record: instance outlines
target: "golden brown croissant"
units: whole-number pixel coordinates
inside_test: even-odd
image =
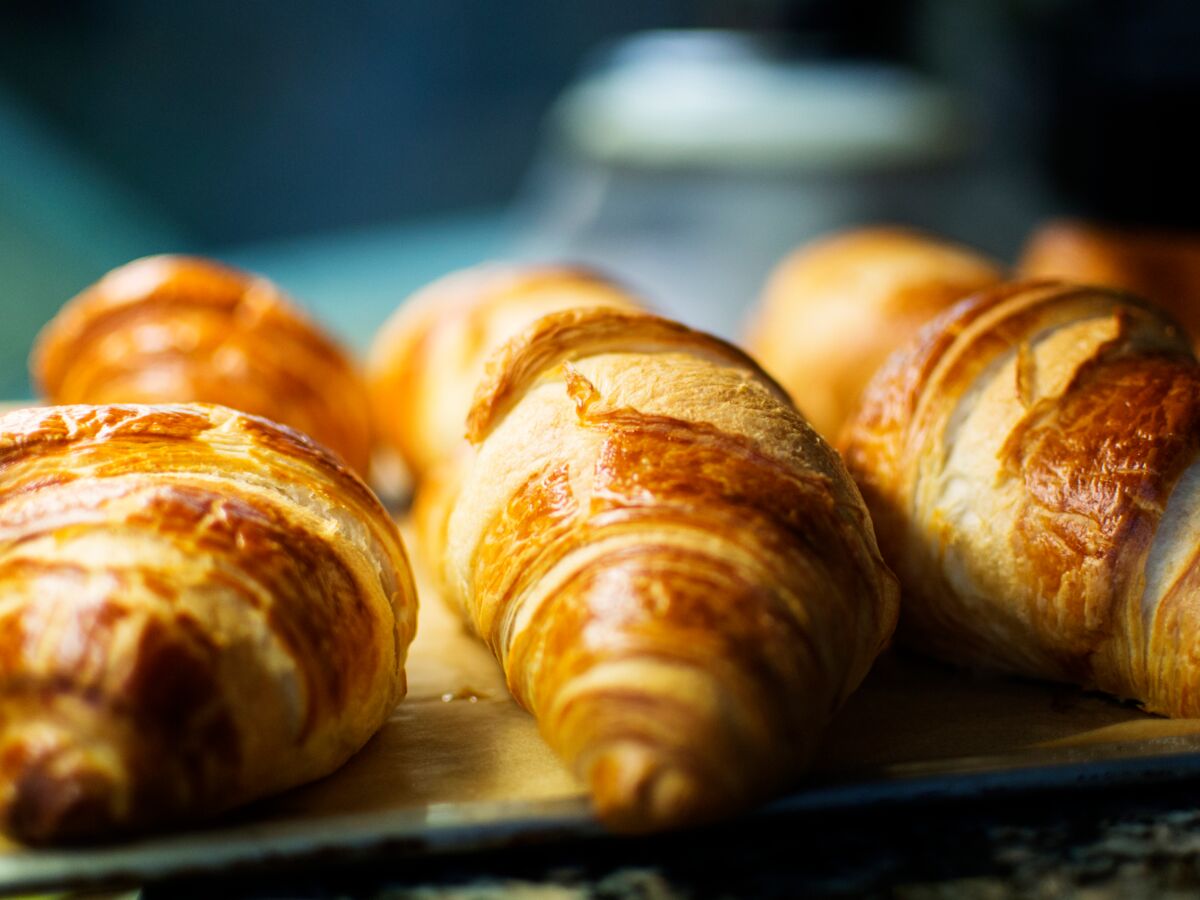
[[[430,285],[405,302],[378,333],[369,354],[368,381],[379,434],[400,454],[413,474],[423,479],[463,442],[465,417],[490,353],[541,315],[573,307],[600,306],[635,308],[640,304],[613,282],[585,269],[561,266],[492,264],[458,272]]]
[[[1053,221],[1038,229],[1027,244],[1017,274],[1030,278],[1054,278],[1073,282],[1100,285],[1126,290],[1155,302],[1180,320],[1195,342],[1200,340],[1200,236],[1179,234],[1158,234],[1150,232],[1124,232],[1073,221]]]
[[[1141,702],[1150,710],[1175,716],[1200,716],[1200,610],[1196,610],[1200,428],[1200,370],[1182,330],[1148,305],[1113,291],[1048,282],[1030,282],[1004,286],[971,298],[940,317],[877,375],[845,437],[846,461],[867,499],[885,557],[898,573],[904,593],[901,632],[916,646],[951,661],[1075,683]]]
[[[415,627],[416,599],[407,560],[394,524],[369,489],[336,459],[297,432],[221,407],[189,404],[174,406],[69,406],[21,410],[0,417],[0,693],[0,828],[19,839],[38,842],[100,838],[195,819],[326,774],[341,765],[380,727],[405,691],[404,661]]]
[[[600,817],[618,829],[647,830],[716,817],[739,809],[789,783],[805,766],[834,710],[860,682],[892,632],[898,605],[894,580],[878,556],[868,516],[839,459],[753,361],[724,342],[651,315],[610,308],[574,309],[544,316],[494,355],[468,418],[469,453],[445,536],[441,580],[501,662],[514,697],[538,718],[543,735],[589,786]]]
[[[747,344],[754,357],[782,384],[817,430],[830,439],[835,439],[844,421],[855,412],[860,395],[876,368],[928,320],[959,299],[1001,280],[998,267],[967,249],[898,228],[870,228],[844,233],[809,244],[788,257],[772,274],[760,302]]]
[[[217,403],[281,422],[304,432],[342,455],[360,474],[367,471],[371,451],[370,414],[364,382],[345,354],[269,281],[201,258],[156,255],[119,267],[65,305],[39,336],[30,365],[35,379],[51,404],[196,401]]]

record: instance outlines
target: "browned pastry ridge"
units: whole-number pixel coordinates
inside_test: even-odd
[[[1200,515],[1200,369],[1182,329],[1147,304],[1115,291],[1047,282],[1006,285],[965,301],[935,321],[877,375],[844,439],[846,460],[870,508],[884,555],[900,577],[904,597],[901,632],[908,642],[946,660],[1078,684],[1142,702],[1148,710],[1173,716],[1200,716]]]
[[[606,306],[636,310],[642,304],[614,282],[589,269],[564,265],[490,263],[450,274],[414,294],[394,313],[372,342],[367,369],[376,430],[402,458],[417,483],[413,504],[416,548],[436,578],[444,552],[445,525],[458,490],[469,449],[466,440],[466,418],[490,354],[544,314],[571,308]]]
[[[380,727],[405,692],[404,659],[415,629],[416,595],[396,526],[364,483],[307,437],[263,419],[213,405],[67,406],[14,411],[0,419],[0,829],[19,840],[38,842],[95,840],[184,823],[327,774],[339,766]]]
[[[157,256],[136,260],[113,271],[66,304],[39,336],[31,361],[32,375],[51,404],[197,402],[217,403],[280,422],[304,432],[338,453],[359,473],[367,473],[371,451],[370,414],[364,381],[344,352],[268,280],[199,257]]]
[[[911,338],[923,324],[958,300],[1001,281],[1001,273],[993,263],[970,250],[905,229],[881,226],[851,231],[818,240],[795,251],[771,275],[755,313],[747,343],[750,353],[780,382],[816,429],[832,441],[857,407],[861,394],[873,373],[891,352]]]
[[[1182,323],[1195,343],[1200,341],[1200,235],[1121,231],[1069,220],[1046,223],[1031,236],[1018,266],[1018,275],[1029,278],[1050,278],[1079,283],[1100,285],[1128,291],[1152,301],[1161,306]]]
[[[417,480],[427,477],[464,442],[465,418],[489,354],[543,314],[574,307],[601,306],[636,308],[641,304],[615,283],[585,268],[553,265],[488,264],[461,271],[440,279],[409,298],[384,325],[372,344],[367,368],[369,388],[379,434],[399,453]]]
[[[863,678],[892,632],[897,612],[896,583],[878,556],[868,515],[840,460],[754,362],[727,343],[645,313],[592,307],[547,314],[511,340],[492,358],[467,421],[471,450],[465,458],[440,548],[441,582],[500,660],[513,696],[537,717],[542,734],[589,787],[599,816],[614,829],[642,831],[710,819],[737,811],[791,783],[806,766],[831,715]]]

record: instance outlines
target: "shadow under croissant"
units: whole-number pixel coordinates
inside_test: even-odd
[[[581,795],[581,789],[541,739],[532,718],[506,697],[484,697],[473,702],[467,697],[444,701],[429,699],[401,704],[386,725],[358,755],[333,776],[262,803],[249,812],[255,819],[378,812],[431,805],[505,801],[531,801]]]
[[[408,809],[432,804],[583,799],[583,788],[540,737],[534,719],[507,696],[498,667],[485,648],[452,621],[453,613],[431,598],[428,630],[418,640],[410,667],[417,683],[414,695],[399,706],[383,730],[339,772],[319,782],[258,803],[232,816],[238,821],[268,822],[277,819]],[[909,763],[1000,756],[1015,758],[1042,750],[1200,734],[1200,721],[1163,719],[1143,713],[1136,706],[1072,687],[964,671],[899,650],[888,654],[832,723],[814,766],[801,784],[835,782]],[[454,646],[456,667],[428,656],[436,646]],[[470,672],[475,688],[463,687],[464,672]]]
[[[1200,719],[1167,719],[1144,712],[1136,704],[1074,687],[995,673],[975,672],[925,658],[899,647],[881,658],[860,690],[852,696],[832,724],[814,766],[812,778],[833,777],[911,763],[974,758],[1016,757],[1041,751],[1173,738],[1200,734]]]
[[[540,736],[535,719],[511,700],[499,666],[487,647],[466,629],[458,615],[434,591],[418,560],[413,560],[422,600],[418,635],[410,651],[407,668],[409,692],[382,729],[356,756],[331,776],[224,816],[217,825],[261,824],[357,813],[412,812],[428,806],[479,803],[570,801],[585,810],[585,789]],[[912,762],[1020,755],[1044,748],[1127,741],[1200,732],[1200,721],[1164,719],[1147,715],[1134,706],[1070,687],[969,672],[916,656],[901,648],[884,656],[863,685],[834,718],[811,771],[801,779],[801,786],[852,780]]]
[[[269,821],[275,819],[407,810],[429,805],[582,798],[583,789],[540,737],[535,720],[510,698],[499,667],[485,645],[466,631],[457,616],[430,590],[424,590],[418,634],[410,651],[408,665],[409,694],[370,742],[339,771],[320,781],[250,806],[235,815],[238,821]]]

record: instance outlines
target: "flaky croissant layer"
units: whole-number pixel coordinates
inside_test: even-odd
[[[404,660],[415,629],[416,597],[405,553],[394,524],[368,488],[342,464],[298,432],[220,407],[190,404],[170,406],[69,406],[21,410],[0,419],[0,828],[19,839],[33,841],[96,839],[194,819],[329,773],[356,751],[384,721],[405,690]]]
[[[911,643],[948,660],[1076,683],[1142,702],[1150,710],[1175,716],[1200,716],[1200,608],[1200,517],[1200,369],[1181,328],[1127,294],[1048,282],[1007,285],[967,300],[936,321],[878,374],[844,440],[847,461],[871,509],[884,554],[900,576],[905,595],[902,631]]]
[[[537,716],[543,733],[590,787],[599,815],[617,829],[650,830],[729,814],[787,784],[803,769],[832,713],[863,677],[894,628],[896,586],[879,557],[862,501],[834,452],[811,430],[780,390],[748,357],[723,342],[651,315],[595,307],[541,317],[494,356],[467,423],[472,446],[442,540],[442,581],[501,661],[514,696]]]

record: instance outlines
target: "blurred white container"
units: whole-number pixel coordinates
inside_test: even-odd
[[[724,32],[661,32],[639,35],[620,44],[603,63],[563,95],[551,116],[548,140],[522,197],[520,255],[532,258],[567,258],[609,269],[644,291],[663,311],[701,327],[735,338],[770,268],[795,245],[832,230],[880,222],[910,224],[970,243],[1002,257],[1012,253],[1042,204],[1026,178],[998,169],[982,150],[966,104],[948,88],[908,70],[866,63],[817,61],[786,54],[771,40]]]

